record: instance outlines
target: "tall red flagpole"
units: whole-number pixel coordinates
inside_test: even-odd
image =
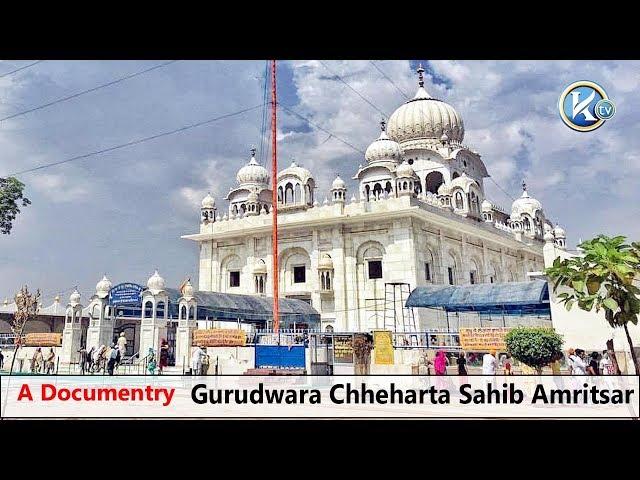
[[[271,134],[272,138],[272,231],[273,281],[273,329],[275,334],[279,333],[279,278],[278,255],[278,228],[277,215],[278,211],[277,178],[278,167],[277,166],[277,144],[276,140],[277,128],[277,102],[276,79],[276,60],[272,60],[272,98],[271,102],[272,116],[272,130]]]

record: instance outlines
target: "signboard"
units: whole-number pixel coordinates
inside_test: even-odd
[[[208,347],[218,347],[241,346],[246,346],[246,335],[244,331],[240,329],[198,329],[193,332],[193,345],[198,345]]]
[[[339,364],[354,364],[353,335],[333,335],[334,357],[334,363]]]
[[[374,342],[374,361],[376,365],[394,365],[394,359],[393,336],[391,331],[383,330],[373,330]]]
[[[61,346],[62,340],[62,333],[28,333],[25,337],[25,346],[54,347]]]
[[[498,328],[460,328],[459,333],[461,346],[463,350],[474,351],[489,351],[493,350],[506,352],[505,335],[511,328],[500,327]]]
[[[130,305],[141,306],[141,294],[144,289],[142,286],[132,283],[123,283],[113,286],[109,293],[109,305]]]

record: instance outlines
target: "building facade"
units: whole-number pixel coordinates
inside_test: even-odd
[[[386,122],[382,121],[380,134],[366,150],[364,162],[353,159],[357,191],[349,192],[346,182],[337,176],[321,204],[312,172],[294,163],[278,173],[277,185],[279,237],[279,283],[281,296],[309,301],[321,314],[323,328],[338,331],[358,331],[383,328],[384,309],[388,309],[387,283],[407,283],[411,288],[431,283],[456,284],[522,281],[529,279],[528,272],[542,270],[544,237],[551,235],[558,248],[565,248],[565,232],[546,218],[541,202],[530,196],[523,181],[523,193],[512,204],[510,214],[486,199],[483,181],[489,175],[480,154],[464,144],[464,125],[461,117],[451,105],[430,96],[424,88],[423,69],[418,68],[419,85],[415,97],[399,107]],[[237,185],[227,196],[228,205],[224,214],[218,211],[215,201],[209,194],[202,200],[200,232],[182,237],[197,242],[200,250],[199,291],[268,295],[272,292],[271,203],[272,194],[269,172],[257,162],[253,151],[250,161],[237,172]],[[436,326],[428,312],[419,312],[415,328],[424,329]]]

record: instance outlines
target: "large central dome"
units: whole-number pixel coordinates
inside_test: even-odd
[[[462,142],[464,135],[464,127],[462,119],[456,110],[450,105],[440,100],[432,98],[424,88],[423,71],[421,66],[418,70],[419,78],[419,87],[415,97],[398,108],[390,117],[387,127],[387,133],[391,139],[401,144],[413,140],[426,139],[440,141],[444,138],[453,141]]]

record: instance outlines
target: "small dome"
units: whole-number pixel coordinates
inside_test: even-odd
[[[215,199],[208,193],[203,199],[201,203],[201,207],[204,209],[208,209],[215,208]]]
[[[305,168],[300,166],[294,161],[292,161],[291,165],[278,173],[278,180],[287,176],[292,176],[297,178],[303,183],[301,184],[306,184],[309,180],[313,178],[311,172]]]
[[[375,141],[370,144],[365,153],[365,157],[368,162],[374,162],[382,160],[392,160],[396,162],[400,162],[402,158],[402,151],[398,143],[390,139],[385,130],[385,122],[381,121],[382,130],[380,136]]]
[[[451,194],[451,188],[450,184],[444,183],[442,183],[438,189],[437,191],[437,195],[442,196],[450,196]]]
[[[75,289],[73,293],[70,296],[69,300],[71,305],[78,305],[80,302],[81,296],[77,289]]]
[[[255,158],[255,150],[252,150],[252,156],[250,162],[239,170],[236,176],[236,178],[239,184],[254,184],[267,185],[269,182],[269,174],[265,167],[258,164]]]
[[[60,296],[58,295],[57,294],[54,298],[54,303],[59,303],[60,301]]]
[[[511,214],[511,218],[520,218],[523,213],[530,215],[531,217],[535,217],[537,212],[543,209],[541,202],[529,196],[526,187],[526,185],[523,181],[523,192],[521,196],[512,203]]]
[[[96,284],[96,295],[100,298],[105,298],[107,297],[112,286],[112,284],[105,274],[102,279]]]
[[[481,207],[483,212],[489,212],[493,210],[493,205],[486,199],[482,201]]]
[[[257,203],[258,201],[258,195],[253,191],[251,191],[248,196],[247,198],[247,202],[250,203]]]
[[[256,263],[252,273],[261,275],[262,274],[267,274],[267,268],[266,263],[262,260],[261,260]]]
[[[404,160],[396,169],[396,176],[399,178],[403,178],[414,177],[415,173],[411,165],[408,164],[406,160]]]
[[[544,234],[543,238],[545,242],[553,242],[555,237],[554,236],[553,232],[550,230],[546,230]]]
[[[332,270],[333,268],[333,262],[331,258],[328,254],[323,254],[319,261],[318,268],[318,270]]]
[[[476,181],[470,177],[466,175],[464,171],[462,175],[452,180],[451,185],[451,189],[458,187],[463,189],[463,191],[468,192],[471,185],[479,186]]]
[[[333,190],[337,190],[346,189],[346,183],[342,180],[340,176],[339,175],[333,180],[331,189]]]
[[[419,75],[419,87],[415,97],[398,108],[390,117],[387,130],[390,138],[401,144],[412,140],[425,139],[441,140],[444,134],[452,141],[462,142],[464,135],[464,127],[462,119],[456,110],[450,105],[440,100],[433,98],[424,90],[423,70],[421,66],[417,71]]]
[[[186,283],[182,289],[182,296],[187,299],[193,298],[194,294],[194,288],[189,279]]]
[[[159,274],[157,270],[156,270],[153,275],[149,278],[147,282],[147,286],[150,292],[154,295],[162,291],[164,291],[165,287],[165,280]]]
[[[564,229],[558,225],[556,225],[556,226],[553,230],[553,234],[555,238],[566,238],[566,233]]]

